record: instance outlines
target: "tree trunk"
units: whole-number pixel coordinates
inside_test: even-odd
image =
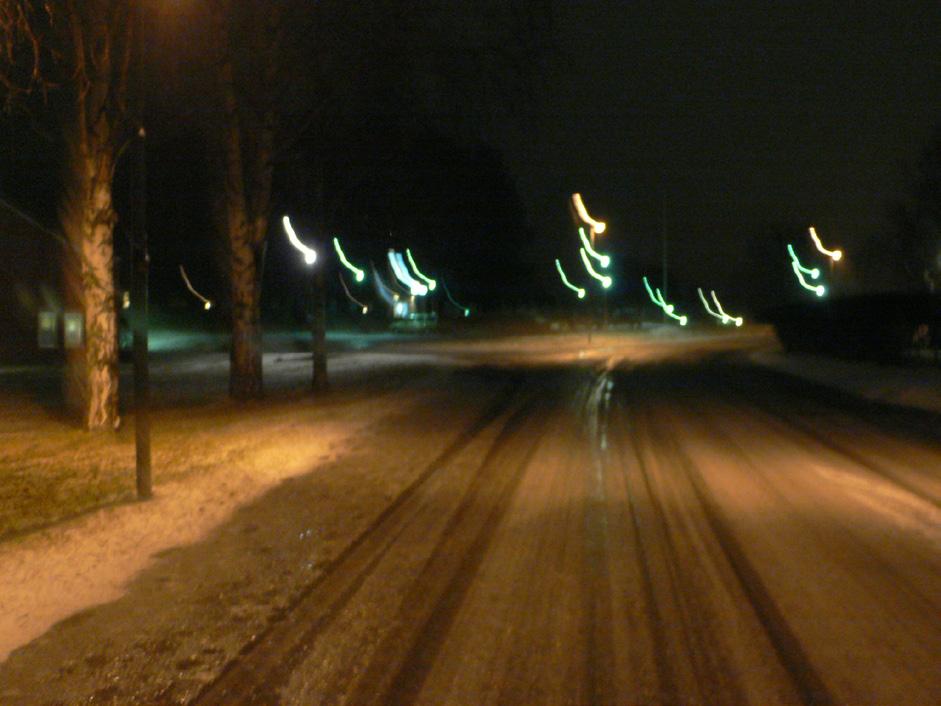
[[[230,358],[230,396],[242,400],[260,397],[263,393],[262,334],[260,311],[261,285],[264,245],[267,236],[272,176],[273,138],[273,112],[264,110],[262,124],[254,124],[248,107],[240,104],[234,65],[231,17],[233,4],[229,2],[215,7],[215,20],[219,42],[219,75],[223,114],[222,134],[225,169],[224,194],[229,245],[232,315],[232,340]],[[251,135],[253,126],[258,132]]]
[[[81,356],[70,356],[72,363],[79,366],[69,371],[70,396],[79,404],[85,428],[89,430],[108,430],[116,428],[120,422],[118,411],[118,346],[117,315],[114,291],[114,263],[113,232],[116,219],[112,199],[113,150],[107,140],[104,144],[96,143],[86,136],[76,138],[80,143],[74,150],[75,157],[70,166],[71,187],[67,191],[62,209],[62,227],[77,254],[79,289],[76,296],[84,317],[84,347]]]
[[[243,400],[261,397],[263,393],[262,360],[262,333],[260,317],[260,303],[259,268],[255,249],[247,232],[248,227],[243,224],[241,234],[230,233],[231,258],[232,340],[230,355],[230,395],[236,399]]]
[[[114,429],[121,422],[118,413],[118,337],[114,282],[113,228],[116,218],[112,207],[111,156],[101,155],[102,159],[90,159],[89,170],[94,170],[90,176],[89,195],[85,208],[84,230],[81,250],[82,276],[84,284],[85,353],[88,394],[85,416],[85,426],[89,429]]]

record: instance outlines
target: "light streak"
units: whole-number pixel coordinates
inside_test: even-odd
[[[601,221],[597,221],[591,218],[582,200],[580,193],[573,193],[571,198],[574,206],[580,218],[586,223],[591,226],[592,230],[597,234],[601,234],[605,232],[606,227],[606,223]]]
[[[723,324],[727,323],[727,317],[723,317],[722,315],[717,312],[712,310],[701,288],[697,288],[698,295],[702,302],[708,314],[720,320]]]
[[[579,227],[578,231],[579,231],[580,238],[585,249],[591,257],[597,260],[602,268],[607,268],[610,263],[610,256],[599,253],[593,249],[588,238],[585,233],[584,228]]]
[[[424,275],[417,266],[411,254],[410,249],[406,248],[406,256],[414,272],[423,283],[427,285],[429,291],[434,291],[436,287],[436,281]]]
[[[681,326],[686,326],[688,322],[688,317],[684,315],[678,315],[674,313],[675,309],[674,305],[667,303],[664,298],[659,288],[652,289],[645,275],[643,281],[646,289],[653,303],[660,307],[667,316],[679,322]]]
[[[655,296],[646,276],[643,277],[643,282],[649,296],[654,304],[658,306],[662,307],[662,302]]]
[[[823,297],[826,293],[826,289],[822,284],[812,285],[807,282],[804,277],[805,274],[809,274],[813,280],[819,278],[819,271],[816,267],[812,269],[802,266],[791,244],[787,244],[787,248],[792,260],[792,268],[801,286],[806,289],[813,292],[819,297]]]
[[[803,266],[800,262],[791,244],[787,244],[787,249],[792,259],[792,262],[797,266],[795,267],[804,274],[810,275],[811,279],[818,279],[820,275],[820,272],[818,268],[808,268]]]
[[[301,242],[297,236],[291,224],[289,217],[285,215],[282,220],[283,226],[289,240],[294,247],[302,253],[306,264],[311,265],[316,261],[317,257],[316,251],[308,247]]]
[[[400,296],[391,289],[384,281],[373,264],[372,266],[373,282],[377,294],[390,308],[394,308],[399,300]]]
[[[607,289],[611,287],[613,281],[610,276],[599,274],[592,266],[590,260],[584,248],[580,248],[580,255],[588,273],[595,279],[599,281],[604,289]]]
[[[822,245],[821,241],[816,232],[814,227],[810,226],[809,231],[810,234],[818,251],[831,258],[832,261],[836,262],[841,260],[843,255],[842,251],[838,249],[832,250],[828,250]]]
[[[688,322],[688,319],[686,315],[678,315],[673,313],[673,308],[671,304],[669,310],[665,309],[664,308],[664,312],[670,317],[678,321],[681,326],[686,326]]]
[[[394,274],[399,281],[408,288],[411,295],[416,296],[425,296],[428,292],[428,287],[411,276],[404,262],[402,255],[391,248],[388,252],[388,258]]]
[[[365,277],[365,272],[354,265],[348,260],[340,245],[338,238],[334,236],[333,241],[334,247],[339,258],[342,264],[354,274],[356,282],[362,282]]]
[[[584,299],[586,293],[585,289],[576,286],[571,283],[566,276],[560,263],[559,259],[555,259],[555,264],[561,279],[564,286],[573,291],[576,292],[579,299]]]
[[[447,298],[452,305],[459,309],[463,311],[464,317],[469,317],[471,312],[469,308],[462,305],[457,302],[453,297],[447,287],[443,279],[441,279],[442,288],[444,289]]]
[[[195,290],[188,277],[182,264],[179,267],[181,275],[188,290],[203,303],[204,310],[210,310],[212,306],[212,301],[205,297]]]
[[[825,287],[821,284],[815,286],[808,283],[804,278],[804,274],[798,262],[795,259],[792,263],[792,268],[801,286],[810,291],[815,292],[818,297],[822,297],[825,295],[826,291]]]
[[[351,293],[341,273],[338,272],[338,277],[341,283],[343,289],[348,299],[353,303],[360,307],[362,315],[368,314],[369,307],[355,298]]]
[[[722,318],[723,323],[735,322],[736,327],[741,327],[743,324],[743,317],[734,317],[726,313],[722,307],[716,295],[714,290],[710,290],[711,297],[716,306],[716,307]]]

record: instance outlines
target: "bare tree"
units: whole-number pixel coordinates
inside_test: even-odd
[[[904,199],[893,205],[891,213],[896,233],[898,249],[911,281],[933,292],[941,290],[941,125],[934,132],[920,157],[914,178]]]
[[[312,3],[301,0],[212,0],[207,4],[213,51],[212,77],[218,90],[219,126],[215,131],[221,141],[225,228],[227,236],[232,313],[230,393],[240,400],[263,394],[260,307],[265,248],[269,229],[275,162],[284,162],[300,134],[324,137],[331,131],[324,126],[355,119],[353,114],[389,108],[411,111],[418,102],[415,92],[429,75],[446,70],[454,81],[447,107],[454,113],[466,113],[466,89],[492,68],[520,64],[525,44],[509,40],[533,14],[522,0],[505,3],[494,1],[478,13],[431,3],[410,5],[388,0],[359,4],[336,0]],[[467,14],[475,19],[474,40],[460,40],[468,28]],[[438,37],[440,17],[448,17],[447,38]],[[455,95],[465,95],[464,105],[451,107]],[[443,55],[451,56],[453,65],[443,66]],[[312,220],[323,223],[326,215],[321,211]],[[328,149],[343,152],[346,146],[333,144]],[[427,101],[435,105],[442,96],[434,96]]]
[[[261,350],[262,336],[260,314],[261,280],[269,223],[278,111],[277,100],[278,69],[285,4],[279,0],[270,3],[238,2],[231,0],[215,0],[210,6],[221,113],[221,135],[224,176],[224,207],[228,244],[232,315],[230,394],[238,400],[259,397],[263,391]]]
[[[78,297],[85,317],[85,351],[77,376],[85,426],[89,429],[109,429],[118,426],[118,347],[114,276],[113,232],[117,218],[111,196],[119,146],[126,139],[127,93],[131,45],[130,3],[124,0],[0,0],[0,31],[2,35],[0,78],[8,106],[20,100],[30,101],[54,111],[67,154],[60,210],[61,227],[71,246],[77,265]]]

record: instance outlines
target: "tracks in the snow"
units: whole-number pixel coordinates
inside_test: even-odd
[[[829,704],[845,700],[847,662],[834,658],[805,612],[794,608],[804,598],[799,583],[818,568],[776,537],[777,528],[754,521],[753,500],[774,509],[783,533],[804,543],[850,586],[815,596],[814,609],[826,614],[846,595],[873,600],[862,609],[890,611],[913,571],[867,552],[869,537],[848,526],[840,513],[857,508],[839,483],[821,489],[813,472],[791,464],[791,457],[814,458],[826,446],[851,473],[874,474],[928,503],[938,503],[879,462],[814,428],[800,403],[779,390],[781,410],[760,400],[760,384],[738,395],[706,373],[687,370],[682,378],[650,370],[631,375],[600,371],[586,387],[584,373],[532,373],[507,385],[491,406],[416,478],[295,602],[293,606],[197,697],[194,704],[276,704],[299,694],[325,703],[400,704],[439,700],[449,694],[462,701],[528,702],[546,694],[575,703],[784,703]],[[552,620],[529,606],[542,594],[563,597]],[[736,425],[747,423],[752,437],[744,448],[733,441]],[[456,657],[470,641],[477,647],[467,671]],[[914,599],[902,607],[906,614],[931,613]],[[561,650],[532,653],[557,639]],[[781,453],[762,455],[764,442]],[[796,496],[808,502],[798,507],[787,505]],[[494,678],[490,692],[481,674]],[[306,668],[315,676],[294,678]]]
[[[661,698],[665,704],[688,701],[691,690],[713,681],[713,685],[700,692],[700,699],[747,703],[743,685],[710,659],[719,649],[710,645],[710,634],[724,619],[708,597],[698,594],[697,581],[706,561],[718,562],[717,571],[729,569],[802,704],[831,704],[835,700],[732,529],[692,456],[673,435],[678,426],[656,416],[658,403],[643,395],[623,400],[619,415],[630,427],[629,436],[633,458],[619,464],[628,488],[635,488],[629,495],[638,563],[641,574]],[[688,650],[688,671],[678,670],[676,644]],[[656,552],[662,561],[659,591],[652,551]],[[692,516],[702,513],[708,532],[695,528]],[[663,613],[672,606],[679,624],[668,622]],[[719,560],[703,547],[712,544],[721,549]],[[639,503],[645,504],[649,522],[642,524]],[[674,632],[673,650],[666,636]],[[698,553],[688,549],[698,543]],[[694,499],[695,511],[689,504]]]
[[[201,690],[191,704],[202,706],[234,703],[269,705],[279,703],[279,691],[296,667],[302,662],[315,638],[333,621],[395,543],[414,513],[420,490],[430,479],[470,445],[481,433],[516,405],[517,409],[505,423],[504,430],[520,422],[533,403],[520,403],[521,381],[518,377],[503,388],[490,405],[435,458],[350,545],[328,564],[319,578],[304,590],[269,628],[244,648],[238,658],[228,664],[218,677]],[[486,471],[486,461],[481,467],[481,473]]]

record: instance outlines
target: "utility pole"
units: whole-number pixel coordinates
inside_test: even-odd
[[[312,288],[312,315],[311,326],[312,342],[311,346],[313,371],[312,380],[312,390],[318,392],[326,390],[328,386],[326,344],[326,283],[325,270],[327,266],[326,257],[325,256],[313,267]],[[321,247],[321,252],[325,254],[326,250]]]
[[[135,9],[136,88],[135,113],[133,117],[134,137],[134,147],[132,196],[133,224],[132,239],[133,279],[132,289],[133,323],[133,361],[135,428],[136,485],[138,500],[152,498],[149,368],[148,320],[149,316],[149,258],[146,222],[146,131],[144,125],[144,51],[143,32],[144,28],[143,3],[138,2]]]
[[[664,298],[668,300],[668,244],[666,220],[666,195],[664,191],[661,196],[661,230],[662,252],[662,290]]]

